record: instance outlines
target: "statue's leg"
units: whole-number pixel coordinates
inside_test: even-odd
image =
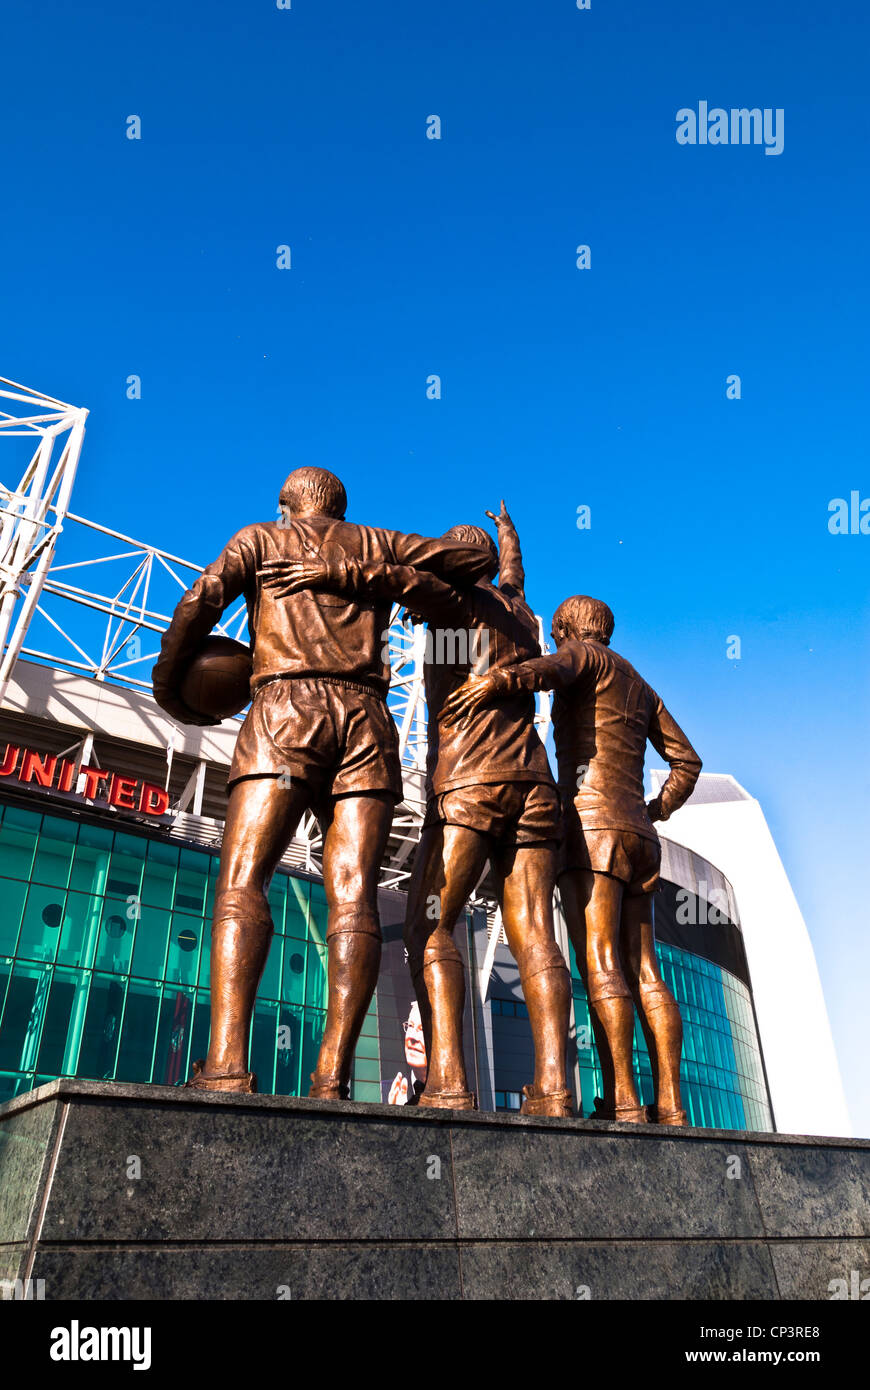
[[[566,1080],[566,1056],[571,1000],[570,973],[555,938],[552,905],[556,868],[556,842],[508,847],[493,857],[507,943],[517,963],[535,1048],[534,1084],[526,1089],[526,1112],[564,1116],[572,1114],[573,1104]]]
[[[679,1125],[687,1122],[681,1099],[679,1071],[683,1034],[680,1012],[672,993],[662,978],[655,950],[652,897],[650,892],[624,898],[622,914],[622,947],[627,979],[635,1000],[651,1060],[655,1092],[655,1118],[664,1123]]]
[[[483,872],[489,850],[489,838],[468,827],[442,823],[425,827],[418,846],[406,918],[405,939],[411,973],[421,1010],[427,1053],[427,1081],[419,1103],[424,1106],[457,1104],[471,1106],[464,1061],[462,1024],[465,1001],[465,970],[452,934],[458,917]]]
[[[323,866],[327,904],[328,990],[327,1019],[309,1095],[336,1100],[349,1094],[353,1053],[377,982],[381,951],[381,937],[377,900],[378,878],[394,812],[395,798],[385,791],[337,797],[324,839]]]
[[[310,799],[307,787],[300,782],[286,788],[273,776],[247,778],[235,783],[230,790],[213,914],[211,952],[211,1035],[207,1059],[195,1076],[195,1084],[210,1083],[208,1089],[250,1089],[240,1081],[236,1086],[226,1078],[247,1077],[250,1024],[257,990],[265,965],[273,930],[265,889]]]
[[[588,993],[591,1011],[605,1037],[613,1068],[613,1105],[616,1118],[641,1122],[646,1119],[634,1083],[632,1064],[634,1005],[623,971],[619,950],[619,935],[624,883],[608,873],[580,869],[564,873],[558,881],[569,932],[577,953],[585,947]],[[577,926],[581,919],[586,931],[578,933]]]
[[[403,937],[416,999],[420,1012],[428,1074],[428,1067],[432,1054],[432,1010],[423,973],[423,954],[428,937],[439,924],[441,912],[441,892],[443,888],[442,852],[443,836],[443,824],[424,822],[414,858],[414,864],[409,883]]]
[[[588,1000],[589,996],[589,983],[587,963],[587,940],[585,912],[590,879],[582,879],[573,871],[563,872],[558,881],[561,902],[570,938],[574,948],[576,963]],[[613,1062],[607,1035],[595,1011],[589,1006],[590,1023],[597,1056],[602,1075],[602,1095],[600,1099],[600,1109],[607,1114],[613,1114],[615,1085]],[[598,1104],[596,1100],[596,1110],[591,1117],[598,1113]]]

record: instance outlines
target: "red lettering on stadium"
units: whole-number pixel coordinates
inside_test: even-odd
[[[84,767],[79,769],[78,785],[74,788],[75,764],[54,755],[44,756],[33,750],[7,743],[0,767],[0,777],[16,777],[21,784],[33,782],[39,786],[78,795],[87,800],[101,800],[112,806],[145,813],[150,816],[162,816],[168,812],[170,799],[168,792],[158,785],[138,780],[107,769]]]

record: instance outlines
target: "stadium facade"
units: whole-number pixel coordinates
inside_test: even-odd
[[[777,1126],[781,1131],[813,1135],[852,1135],[852,1129],[815,956],[808,931],[759,801],[730,775],[703,774],[690,799],[668,822],[668,832],[700,861],[713,859],[728,875],[738,897],[747,960],[752,973],[754,1002]],[[654,791],[660,786],[665,773],[652,772]]]

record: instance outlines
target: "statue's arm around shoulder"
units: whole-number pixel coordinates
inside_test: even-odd
[[[325,591],[355,600],[378,599],[402,604],[425,620],[441,617],[456,617],[463,613],[468,597],[432,573],[412,567],[350,557],[329,559],[319,556],[311,560],[267,561],[256,574],[273,599],[283,599],[307,589]]]
[[[456,618],[464,611],[465,597],[461,592],[431,572],[408,565],[381,564],[348,559],[344,564],[343,592],[384,599],[405,605],[408,610],[427,621],[445,617]]]
[[[567,690],[578,678],[589,664],[589,655],[583,643],[565,643],[555,654],[526,661],[511,667],[496,668],[484,675],[472,676],[450,695],[444,704],[440,717],[446,723],[453,723],[467,717],[480,707],[519,694],[547,690]]]
[[[402,566],[409,566],[431,572],[443,579],[462,586],[470,586],[491,572],[492,556],[487,548],[444,538],[429,538],[421,535],[388,532],[383,533],[389,545],[394,561]]]

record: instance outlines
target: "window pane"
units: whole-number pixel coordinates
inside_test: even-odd
[[[77,826],[74,822],[68,822],[45,815],[37,847],[32,873],[33,882],[66,888],[68,881],[75,843]]]
[[[148,850],[141,890],[142,901],[155,907],[168,908],[172,906],[179,856],[179,849],[153,840],[148,846]]]
[[[283,934],[286,899],[287,900],[286,879],[284,875],[276,874],[273,879],[267,896],[276,934]]]
[[[169,945],[165,977],[167,982],[196,985],[199,954],[203,932],[203,924],[200,918],[173,913],[169,938]]]
[[[80,971],[54,970],[50,988],[38,1056],[38,1071],[55,1076],[64,1075],[69,1060],[74,1068],[75,1058],[68,1059],[68,1047],[71,1031],[75,1031],[78,1014],[76,1006],[77,995],[86,995],[87,982]]]
[[[148,841],[118,832],[114,838],[114,844],[106,887],[107,893],[126,900],[132,897],[139,898],[141,894],[141,883]]]
[[[327,922],[328,912],[324,888],[319,884],[311,883],[310,888],[310,894],[308,924],[308,935],[315,942],[322,944],[326,942]]]
[[[98,939],[103,905],[103,899],[76,892],[67,893],[57,959],[59,964],[87,968],[91,967]]]
[[[161,1004],[153,1079],[155,1084],[175,1085],[186,1080],[189,1072],[188,1057],[193,1016],[194,991],[167,987]]]
[[[20,932],[17,954],[25,959],[43,961],[53,961],[58,948],[60,931],[63,916],[64,892],[56,888],[32,884],[29,890]]]
[[[304,1012],[301,1008],[292,1008],[282,1004],[279,1011],[276,1062],[275,1094],[299,1095],[299,1077],[302,1055]]]
[[[134,949],[132,958],[131,975],[158,980],[163,978],[163,970],[167,947],[170,923],[169,913],[143,904],[140,918],[136,926]]]
[[[257,1076],[258,1088],[271,1093],[274,1085],[275,1065],[278,1025],[278,1005],[269,1001],[258,1001],[255,1008],[251,1038],[251,1053],[250,1068]]]
[[[8,984],[2,1020],[0,1024],[0,1071],[19,1071],[34,1070],[43,1017],[49,991],[50,973],[44,966],[19,962],[15,967]]]
[[[14,955],[27,891],[27,883],[9,879],[0,879],[0,955]]]
[[[192,1072],[193,1059],[205,1059],[208,1050],[210,1031],[210,995],[204,990],[200,989],[196,991],[191,1045],[189,1055],[189,1073]]]
[[[125,987],[122,982],[111,977],[94,975],[92,979],[77,1071],[78,1075],[94,1079],[111,1079],[114,1074],[115,1060],[124,1001]]]
[[[312,942],[307,946],[305,1001],[307,1005],[325,1009],[327,1000],[327,951],[325,946],[318,946]]]
[[[309,934],[308,927],[309,884],[304,880],[287,877],[287,901],[284,934],[301,941],[307,940]]]
[[[36,814],[7,805],[0,830],[0,877],[29,880],[41,817]]]
[[[273,935],[262,980],[258,992],[260,998],[276,1000],[280,997],[280,982],[283,939],[280,935]]]
[[[205,896],[208,883],[208,856],[182,848],[176,884],[174,905],[177,910],[202,916],[205,908]]]
[[[113,833],[100,827],[81,825],[73,861],[70,879],[70,888],[93,894],[105,893],[109,862],[113,838]]]
[[[107,898],[104,902],[101,926],[98,936],[95,968],[115,974],[128,974],[134,936],[135,920],[127,915],[130,910],[125,900]]]
[[[305,972],[305,946],[299,941],[286,936],[283,941],[283,960],[282,999],[290,1004],[303,1005],[305,996],[304,982]]]
[[[116,1079],[137,1082],[149,1082],[151,1077],[152,1056],[157,1025],[161,991],[159,985],[133,979],[128,988],[116,1074]]]

